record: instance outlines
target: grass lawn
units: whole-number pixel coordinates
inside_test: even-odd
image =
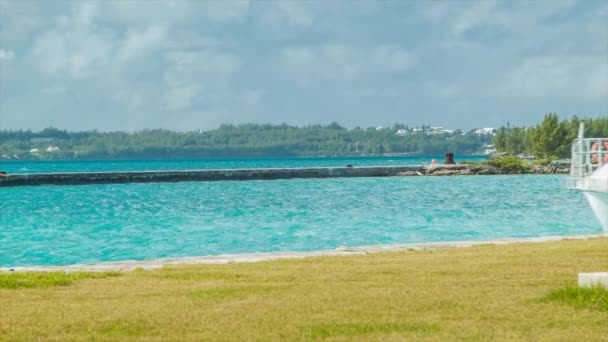
[[[152,271],[138,271],[121,274],[0,274],[0,340],[180,340],[302,340],[319,339],[342,340],[555,340],[581,341],[608,340],[608,291],[595,289],[585,292],[573,287],[579,272],[608,271],[608,237],[585,240],[519,244],[426,251],[391,252],[349,257],[319,257],[296,260],[283,260],[246,264],[181,266]]]

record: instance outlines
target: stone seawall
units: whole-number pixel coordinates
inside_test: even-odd
[[[488,165],[478,164],[466,164],[440,165],[426,166],[424,168],[424,175],[431,176],[458,175],[493,175],[516,174],[568,174],[570,171],[568,166],[561,166],[557,167],[554,165],[537,165],[525,170],[504,169]]]
[[[169,171],[145,171],[111,172],[56,173],[24,174],[10,174],[0,177],[0,187],[15,186],[62,185],[100,184],[117,183],[179,182],[192,181],[221,181],[266,180],[300,178],[326,178],[349,177],[382,177],[395,176],[408,172],[423,172],[423,166],[387,166],[383,167],[334,167],[312,168],[283,168],[261,169],[228,169]]]
[[[329,178],[354,177],[424,176],[471,175],[520,174],[521,171],[502,170],[492,166],[463,164],[445,165],[437,165],[380,166],[364,167],[337,167],[301,168],[242,169],[185,170],[173,171],[145,171],[111,172],[54,173],[24,174],[0,174],[0,187],[51,185],[75,185],[98,184],[128,183],[171,182],[204,181],[228,181],[267,180],[301,178]]]

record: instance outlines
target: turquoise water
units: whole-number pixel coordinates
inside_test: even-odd
[[[581,193],[560,188],[560,176],[518,175],[512,176],[396,177],[389,178],[309,179],[233,182],[206,182],[0,188],[0,266],[61,265],[119,260],[211,255],[228,253],[319,250],[347,246],[439,241],[478,240],[511,237],[530,237],[564,235],[596,234],[603,233]]]
[[[194,160],[152,160],[130,161],[0,161],[0,171],[11,173],[74,172],[111,171],[171,170],[202,169],[243,168],[262,168],[343,166],[350,164],[354,166],[411,165],[429,164],[433,158],[440,162],[444,160],[445,156],[383,156],[381,157],[312,157],[290,158],[214,158]],[[484,160],[486,156],[464,156],[455,160]]]

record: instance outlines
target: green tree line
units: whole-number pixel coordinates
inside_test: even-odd
[[[556,113],[548,113],[540,124],[530,127],[502,127],[497,130],[494,139],[494,146],[498,152],[518,153],[531,154],[538,158],[547,159],[569,158],[571,151],[571,145],[573,141],[577,137],[579,125],[583,121],[585,125],[585,137],[603,138],[608,137],[608,116],[593,118],[581,118],[574,116],[570,119],[566,119],[560,120]]]
[[[145,130],[130,133],[124,132],[100,132],[96,131],[74,132],[53,128],[48,128],[38,132],[27,130],[0,130],[0,157],[14,159],[125,159],[214,157],[237,156],[305,156],[380,155],[388,153],[441,154],[447,151],[463,154],[479,153],[492,139],[492,135],[475,134],[473,131],[465,133],[459,130],[452,132],[437,131],[425,126],[414,129],[402,124],[380,129],[374,127],[347,129],[334,122],[328,125],[310,125],[301,127],[286,125],[257,124],[223,125],[216,129],[207,131],[175,132],[161,129]],[[49,146],[57,146],[59,150],[46,152]]]

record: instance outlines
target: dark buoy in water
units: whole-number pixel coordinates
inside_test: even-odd
[[[454,153],[450,152],[447,152],[445,155],[446,158],[444,164],[455,164],[454,159]]]

